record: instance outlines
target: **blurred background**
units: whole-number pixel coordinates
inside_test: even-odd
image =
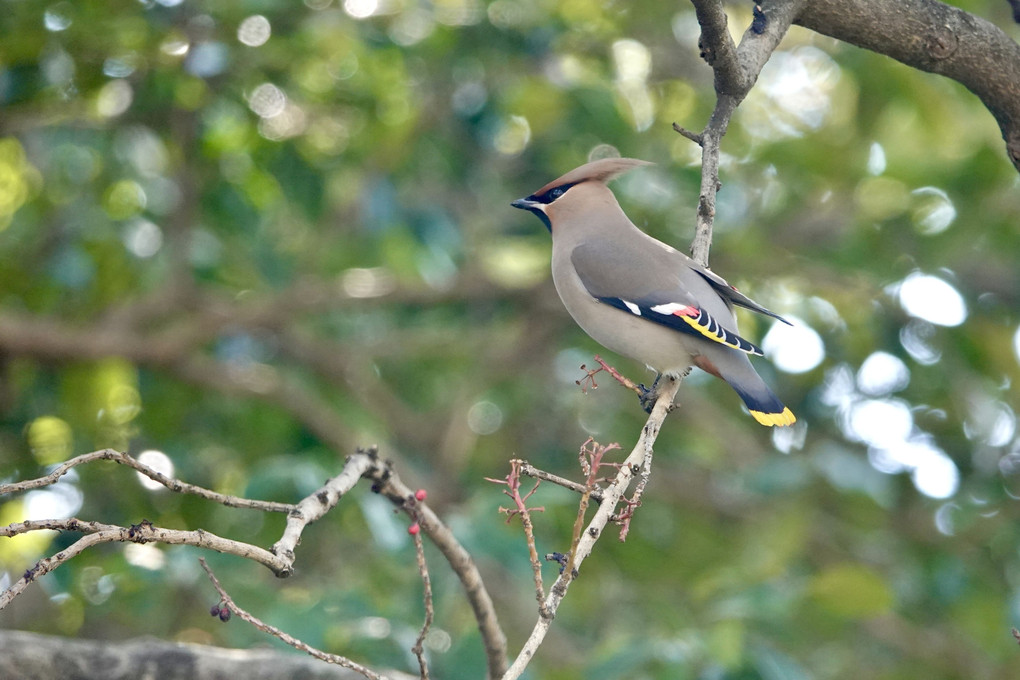
[[[523,0],[306,0],[302,2],[75,1],[2,3],[0,51],[0,479],[39,477],[50,465],[101,447],[123,449],[187,481],[228,493],[292,502],[318,487],[356,446],[376,443],[410,485],[420,487],[481,564],[515,653],[537,619],[523,532],[496,512],[504,497],[482,477],[503,477],[513,456],[578,479],[577,450],[587,436],[632,447],[645,418],[634,396],[606,378],[585,395],[575,383],[600,349],[573,325],[548,276],[549,238],[541,223],[508,203],[592,158],[621,154],[656,162],[612,185],[634,223],[683,251],[691,244],[701,151],[669,127],[702,128],[714,104],[711,69],[698,59],[698,25],[686,3]],[[1020,399],[1020,184],[991,115],[961,85],[796,28],[776,52],[725,137],[712,267],[744,292],[795,322],[793,328],[742,315],[742,332],[767,350],[755,366],[800,419],[794,428],[758,427],[725,384],[698,373],[686,381],[659,440],[652,479],[625,545],[607,535],[570,592],[528,678],[1003,678],[1019,663],[1009,626],[1020,624]],[[295,575],[286,581],[236,558],[206,555],[240,605],[307,642],[376,667],[417,668],[409,651],[422,619],[421,587],[404,518],[363,487],[304,535]],[[238,621],[225,626],[207,615],[215,599],[191,548],[115,544],[91,551],[35,584],[0,616],[3,627],[116,641],[140,634],[229,646],[267,645],[266,637]],[[129,470],[104,463],[79,468],[52,487],[0,500],[0,520],[65,517],[205,530],[269,547],[284,521],[153,489]],[[453,575],[430,549],[438,616],[428,647],[438,677],[482,677],[485,665],[473,619]],[[578,498],[545,484],[534,497],[539,551],[566,550]],[[77,537],[41,533],[0,542],[0,586]],[[954,2],[1019,36],[1004,1]],[[653,379],[643,366],[602,352],[636,382]],[[729,8],[737,35],[750,23],[750,4]]]

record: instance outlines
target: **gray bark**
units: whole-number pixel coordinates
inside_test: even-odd
[[[0,630],[0,678],[7,680],[228,680],[348,680],[363,679],[359,674],[300,654],[267,648],[248,650],[237,650],[194,644],[166,642],[148,637],[114,642],[65,638],[11,630]],[[394,680],[406,680],[410,675],[388,672],[388,676]]]

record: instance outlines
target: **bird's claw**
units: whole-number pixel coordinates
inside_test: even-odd
[[[646,413],[651,414],[658,396],[657,384],[653,384],[651,388],[647,387],[643,384],[639,384],[638,387],[639,392],[638,394],[639,402],[642,408]]]
[[[651,387],[646,387],[643,383],[637,386],[639,401],[640,405],[646,413],[651,414],[659,395],[659,391],[658,386],[663,374],[658,374]]]

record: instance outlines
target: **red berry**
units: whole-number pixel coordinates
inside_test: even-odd
[[[420,531],[420,526],[417,522],[413,524],[408,528],[408,533],[412,535],[417,535]]]
[[[426,490],[422,489],[418,489],[415,494],[416,500],[420,501],[424,501],[427,496]]]
[[[221,621],[226,622],[230,620],[231,616],[231,610],[225,607],[220,610],[219,617]]]

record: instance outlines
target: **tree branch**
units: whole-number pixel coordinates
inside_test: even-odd
[[[613,517],[615,510],[633,478],[641,472],[647,458],[652,455],[652,448],[665,417],[670,412],[680,381],[664,378],[668,383],[660,392],[655,405],[634,448],[620,467],[616,477],[603,491],[603,501],[585,530],[581,534],[572,556],[573,569],[564,569],[552,586],[545,602],[546,615],[540,616],[531,634],[502,680],[514,680],[520,677],[544,640],[560,603],[566,594],[570,584],[577,576],[582,563],[590,555],[595,543]]]
[[[16,523],[0,528],[0,536],[11,536],[32,531],[50,529],[91,532],[68,547],[49,557],[41,559],[32,567],[26,570],[20,579],[0,593],[0,611],[11,602],[33,582],[89,548],[105,543],[116,542],[129,542],[142,543],[157,542],[175,545],[190,545],[219,552],[232,554],[260,563],[279,574],[289,568],[277,556],[257,546],[224,538],[200,529],[194,531],[174,530],[155,526],[146,521],[130,527],[126,527],[81,521],[73,518],[68,520],[47,520]]]
[[[236,677],[246,680],[279,680],[283,678],[302,678],[306,680],[350,680],[357,677],[353,671],[290,652],[276,649],[228,649],[202,644],[171,642],[148,638],[113,641],[104,641],[43,635],[27,632],[0,629],[0,678],[31,678],[35,680],[133,680],[139,677],[143,668],[147,678],[177,678],[186,677],[190,680],[219,680]],[[394,680],[408,680],[413,676],[392,671],[387,673]]]
[[[424,552],[423,542],[420,533],[416,531],[412,536],[415,548],[416,561],[423,584],[424,612],[424,620],[418,636],[411,650],[418,661],[421,680],[429,680],[430,675],[424,651],[424,644],[434,618],[433,599],[431,583]]]
[[[444,556],[460,580],[474,613],[486,653],[489,678],[500,678],[506,669],[507,646],[506,638],[496,616],[494,605],[475,564],[470,555],[456,539],[448,527],[442,523],[432,510],[425,503],[417,503],[413,508],[422,530]],[[401,481],[388,462],[370,468],[365,475],[374,482],[372,489],[411,514],[409,499],[414,499],[414,492]]]
[[[720,94],[736,94],[745,89],[743,83],[744,79],[738,59],[736,47],[729,33],[727,16],[721,2],[717,0],[692,0],[695,10],[697,19],[702,31],[699,41],[700,56],[713,68],[715,79],[715,91]]]
[[[384,676],[377,673],[366,667],[340,655],[328,653],[311,646],[279,629],[262,621],[236,604],[220,583],[203,558],[198,559],[221,599],[221,606],[227,607],[229,611],[259,630],[273,636],[296,649],[306,653],[321,661],[350,669],[371,680],[389,680]]]
[[[372,490],[383,495],[417,521],[446,559],[460,580],[475,616],[487,657],[490,677],[499,678],[506,666],[506,639],[496,617],[494,606],[474,562],[449,529],[424,502],[417,500],[412,490],[402,483],[389,462],[381,460],[374,448],[358,450],[348,458],[342,471],[296,505],[249,500],[220,494],[167,477],[123,453],[107,449],[76,457],[42,478],[0,486],[0,495],[30,490],[56,483],[72,467],[97,460],[111,460],[128,466],[161,483],[172,491],[193,494],[227,506],[288,513],[287,522],[281,537],[271,550],[221,537],[200,529],[195,531],[164,529],[144,520],[136,526],[124,527],[74,519],[18,522],[0,528],[0,536],[10,536],[48,529],[88,533],[72,545],[36,563],[16,582],[0,594],[0,609],[4,608],[32,582],[87,549],[101,543],[122,542],[184,544],[231,554],[259,562],[283,578],[293,573],[296,547],[306,526],[323,517],[362,477],[373,481]]]
[[[230,507],[251,509],[272,512],[290,513],[294,506],[290,504],[250,499],[222,494],[169,477],[135,459],[128,454],[111,449],[104,449],[77,456],[59,465],[46,476],[30,480],[0,485],[0,496],[52,485],[74,467],[98,460],[109,460],[130,467],[174,492],[191,494]]]
[[[547,481],[558,485],[581,494],[585,492],[585,485],[573,481],[553,474],[537,468],[523,460],[520,470],[521,474],[535,479]],[[597,503],[602,503],[602,489],[596,488],[591,490],[590,497]]]
[[[716,195],[721,186],[719,178],[719,156],[721,139],[726,133],[732,114],[754,85],[764,65],[786,33],[796,13],[805,0],[775,0],[769,3],[767,11],[746,30],[739,45],[734,47],[727,28],[725,13],[719,0],[692,0],[702,32],[699,44],[706,60],[712,67],[715,75],[716,105],[704,130],[700,133],[692,133],[674,122],[674,130],[702,146],[702,166],[700,191],[696,219],[695,235],[691,248],[692,258],[707,267],[715,213]]]

